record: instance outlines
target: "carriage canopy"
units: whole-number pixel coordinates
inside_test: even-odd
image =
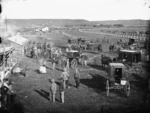
[[[122,79],[120,78],[125,77],[125,72],[126,68],[124,64],[120,63],[109,63],[108,70],[108,74],[109,78],[115,78]]]
[[[80,55],[80,53],[79,52],[75,50],[70,50],[72,51],[68,51],[66,55],[67,55],[68,58],[73,58],[81,56]]]
[[[135,50],[120,50],[119,56],[119,60],[127,59],[125,60],[132,63],[135,62],[140,62],[141,60],[141,51]]]

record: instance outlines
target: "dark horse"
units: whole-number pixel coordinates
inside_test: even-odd
[[[113,62],[111,61],[113,60],[109,57],[102,55],[101,54],[101,58],[102,68],[104,68],[109,65],[109,63]]]
[[[102,52],[102,45],[100,44],[98,44],[97,49],[99,53]]]
[[[109,48],[110,53],[112,51],[114,51],[115,47],[114,45],[110,45]]]

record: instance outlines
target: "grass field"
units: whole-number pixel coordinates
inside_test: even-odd
[[[144,75],[136,76],[132,76],[130,81],[131,85],[131,95],[127,98],[123,90],[115,91],[111,91],[109,98],[106,95],[106,78],[107,72],[101,69],[101,62],[98,63],[98,65],[93,65],[83,66],[79,65],[79,70],[81,74],[81,84],[79,89],[75,89],[75,82],[73,76],[74,70],[70,69],[70,83],[71,89],[66,89],[65,94],[65,103],[60,105],[60,96],[58,90],[56,96],[56,102],[54,103],[50,102],[48,98],[49,96],[49,87],[51,78],[55,78],[58,84],[62,68],[56,66],[56,70],[52,71],[52,65],[49,61],[47,64],[47,74],[39,74],[37,70],[39,69],[39,64],[37,59],[33,59],[25,57],[21,57],[21,61],[20,64],[28,66],[29,70],[29,76],[23,78],[21,75],[15,76],[11,76],[14,83],[13,86],[16,93],[16,97],[14,106],[15,110],[14,109],[15,113],[130,113],[143,110],[144,113],[146,113],[147,109],[143,102],[144,92],[147,86],[145,85],[146,78]],[[60,32],[64,32],[74,36],[80,37],[84,37],[91,40],[91,39],[96,41],[97,37],[100,41],[104,37],[103,35],[87,33],[82,33],[76,30],[70,31],[64,31],[59,32],[55,32],[46,34],[36,35],[25,35],[23,36],[31,40],[46,40],[54,43],[54,45],[62,47],[66,46],[67,42],[66,37]],[[111,41],[116,42],[118,38],[110,36],[105,36],[111,39]],[[108,48],[108,44],[103,44],[103,48],[107,53]],[[96,54],[91,54],[88,56],[92,57]],[[109,54],[112,56],[115,54]]]

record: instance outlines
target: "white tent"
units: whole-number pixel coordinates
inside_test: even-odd
[[[16,36],[9,37],[8,40],[9,40],[20,45],[24,45],[27,41],[28,43],[28,39],[25,38],[19,35],[14,35]]]

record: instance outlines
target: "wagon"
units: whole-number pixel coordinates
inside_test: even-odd
[[[74,50],[69,50],[71,51],[67,51],[65,55],[67,60],[68,59],[69,59],[69,63],[72,69],[75,69],[80,61],[82,60],[82,61],[88,58],[87,57],[87,56],[82,53],[78,52],[80,51]]]
[[[126,66],[122,63],[109,63],[108,70],[108,72],[106,84],[106,95],[109,96],[110,92],[110,90],[114,89],[116,90],[123,89],[125,92],[127,96],[127,98],[130,94],[130,83],[128,78],[128,74],[126,72]]]
[[[73,69],[77,67],[78,62],[80,55],[79,51],[73,50],[66,52],[66,56],[68,60],[69,58],[69,63],[71,67],[72,69],[73,67]]]
[[[95,45],[95,43],[93,43],[89,42],[88,44],[87,42],[87,48],[85,49],[89,50],[92,50],[93,52]]]
[[[136,74],[142,74],[143,70],[142,66],[141,65],[141,51],[137,50],[130,50],[122,49],[124,50],[120,50],[118,60],[125,64],[129,69],[130,69],[131,73]]]

